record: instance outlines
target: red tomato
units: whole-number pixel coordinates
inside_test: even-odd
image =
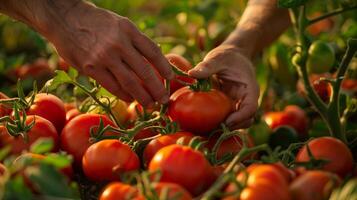
[[[293,105],[289,105],[281,112],[270,112],[266,113],[263,117],[265,121],[271,129],[275,129],[281,126],[285,125],[294,128],[302,139],[306,137],[307,135],[307,129],[308,121],[305,111],[298,107],[298,106]]]
[[[294,200],[321,200],[328,199],[333,189],[339,186],[341,182],[339,177],[329,172],[315,170],[317,171],[309,171],[300,176],[293,181],[290,186],[290,191],[292,196]]]
[[[143,129],[137,133],[134,137],[135,142],[136,141],[138,140],[147,138],[152,137],[158,134],[153,131],[149,129]]]
[[[62,57],[59,57],[58,64],[58,69],[65,71],[68,71],[70,66],[69,65]]]
[[[99,125],[101,118],[105,127],[108,125],[115,127],[114,123],[110,120],[107,116],[98,114],[90,114],[86,113],[78,116],[74,118],[65,125],[60,136],[61,142],[61,149],[72,155],[74,159],[76,165],[80,165],[82,161],[82,157],[87,149],[91,144],[89,140],[90,138],[90,131],[93,126],[95,131]],[[106,132],[105,135],[117,135],[116,133],[112,132]]]
[[[295,172],[294,171],[289,169],[282,164],[281,162],[276,162],[278,163],[274,163],[267,165],[274,168],[285,178],[286,182],[290,183],[296,176]],[[263,166],[261,165],[263,164],[254,164],[256,163],[252,164],[247,168],[247,172],[250,172],[257,167]]]
[[[144,110],[143,106],[141,105],[136,101],[135,101],[131,103],[130,104],[127,109],[127,113],[128,119],[129,121],[133,121],[137,120],[139,115],[143,115],[144,114]],[[159,108],[155,107],[154,108],[148,109],[145,110],[148,114],[152,113],[153,112],[157,109]],[[136,112],[139,111],[139,113]]]
[[[307,28],[308,31],[311,35],[316,36],[323,32],[326,32],[332,29],[334,24],[334,20],[330,18],[327,18],[311,25]],[[319,12],[315,12],[314,14],[309,17],[312,18],[317,17],[322,15],[323,14]]]
[[[195,196],[199,195],[201,193],[211,185],[214,180],[214,173],[212,168],[210,164],[206,159],[202,153],[189,147],[174,144],[165,147],[159,150],[151,160],[148,168],[150,172],[155,172],[159,170],[161,171],[159,179],[162,182],[169,182],[176,183],[182,186]]]
[[[290,195],[288,189],[288,183],[286,179],[279,169],[273,165],[263,164],[256,164],[247,168],[246,173],[242,172],[237,176],[237,180],[244,182],[245,178],[244,177],[248,174],[246,188],[244,188],[240,194],[235,194],[227,196],[222,200],[233,200],[237,199],[244,200],[262,200],[260,199],[269,200],[290,200]],[[237,190],[236,184],[231,183],[227,187],[225,191],[226,193],[236,192]]]
[[[342,81],[342,85],[341,86],[343,90],[350,92],[356,92],[357,90],[357,80],[353,79],[349,79],[347,78]]]
[[[236,135],[235,135],[226,139],[219,145],[217,153],[217,159],[221,159],[226,155],[234,155],[238,153],[242,149],[243,145],[243,143],[240,137]],[[220,135],[216,134],[214,135],[208,139],[207,148],[211,150],[213,150],[213,149],[219,138],[219,136]],[[244,136],[248,137],[248,147],[253,147],[254,145],[252,140],[247,134]],[[252,156],[248,157],[251,158],[252,158]]]
[[[185,189],[179,185],[174,183],[160,182],[156,183],[154,183],[153,186],[158,196],[160,197],[161,194],[166,190],[167,190],[167,199],[173,199],[175,198],[177,200],[191,200],[193,199],[190,193]]]
[[[55,126],[57,131],[60,132],[64,126],[66,121],[66,114],[63,101],[57,97],[51,94],[41,93],[40,93],[36,95],[34,102],[26,112],[29,115],[37,115],[42,117],[48,120]]]
[[[188,61],[183,57],[179,55],[171,53],[172,54],[166,54],[165,56],[170,63],[179,69],[185,72],[188,72],[192,67],[191,63]],[[177,75],[176,75],[174,79],[170,81],[170,92],[171,94],[175,92],[177,90],[185,86],[181,83],[176,80],[178,80],[182,81],[186,83],[191,84],[195,82],[195,79],[188,77]]]
[[[64,103],[64,107],[66,112],[68,112],[68,111],[73,109],[76,108],[77,108],[75,102],[72,102],[68,103]]]
[[[76,108],[74,108],[66,112],[66,124],[72,119],[77,116],[81,114],[83,114]]]
[[[122,143],[118,140],[112,139],[106,139],[91,145],[87,150],[83,156],[82,165],[83,170],[85,175],[91,180],[95,181],[99,181],[118,180],[120,173],[131,171],[139,169],[140,163],[139,159],[135,152],[127,145]]]
[[[324,102],[328,102],[332,93],[332,88],[331,84],[324,81],[320,81],[321,78],[331,78],[331,75],[327,73],[323,73],[325,74],[310,74],[309,77],[310,82],[312,85],[315,91],[320,97]],[[300,79],[297,83],[297,89],[299,93],[300,94],[305,97],[307,93],[302,81]]]
[[[176,132],[178,133],[169,134],[161,136],[155,139],[151,140],[145,148],[143,154],[143,158],[144,162],[148,164],[157,152],[164,147],[172,144],[176,144],[177,140],[181,138],[184,138],[184,144],[188,144],[189,142],[194,136],[192,133],[186,132]]]
[[[47,60],[43,58],[39,58],[32,63],[30,64],[26,64],[17,68],[16,67],[15,74],[17,79],[25,79],[29,78],[40,79],[48,78],[54,74],[54,70],[50,67]]]
[[[59,137],[57,132],[55,128],[51,122],[39,116],[32,115],[28,115],[26,119],[26,124],[29,125],[34,121],[35,122],[32,128],[26,133],[28,137],[28,142],[25,142],[24,138],[20,136],[14,137],[9,134],[4,126],[0,126],[0,147],[3,147],[9,145],[11,146],[11,154],[19,154],[25,150],[29,150],[30,146],[40,138],[48,138],[53,140],[54,144],[52,151],[57,151],[59,144]]]
[[[11,114],[12,110],[12,109],[2,104],[0,104],[0,117],[3,117]],[[0,93],[0,99],[8,99],[9,97],[3,93],[1,91]]]
[[[130,185],[119,182],[112,182],[104,188],[103,192],[100,195],[99,200],[134,200],[143,199],[143,198],[139,193],[138,189]]]
[[[321,168],[324,170],[329,171],[337,174],[343,177],[352,172],[353,168],[353,156],[350,150],[344,143],[339,140],[332,137],[320,137],[309,141],[307,145],[308,145],[311,152],[315,159],[321,159],[329,162]],[[303,146],[299,151],[296,157],[296,162],[306,162],[310,160],[308,153],[307,146]]]
[[[220,91],[213,89],[208,92],[198,92],[191,90],[187,86],[176,91],[175,93],[171,95],[169,103],[168,112],[169,117],[174,121],[178,122],[178,123],[182,129],[193,133],[200,134],[207,134],[219,126],[233,110],[233,105],[232,100],[228,98],[225,94]]]

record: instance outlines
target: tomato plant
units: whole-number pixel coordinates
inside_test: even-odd
[[[74,118],[66,124],[62,131],[60,138],[61,149],[72,155],[74,159],[75,163],[80,165],[82,161],[82,157],[87,149],[91,145],[90,139],[91,135],[89,134],[92,127],[94,131],[97,130],[101,119],[105,127],[108,125],[115,127],[114,123],[105,115],[93,114],[83,114]],[[115,135],[115,133],[111,132],[105,132],[104,135]]]
[[[27,126],[33,123],[33,126],[27,131],[23,133],[19,134],[15,136],[11,136],[7,130],[4,126],[0,126],[0,146],[2,147],[7,146],[11,146],[11,154],[19,154],[25,150],[29,150],[30,146],[40,138],[45,138],[53,140],[53,146],[52,151],[56,151],[59,150],[59,137],[57,132],[55,128],[51,122],[46,119],[39,116],[33,115],[28,115],[25,122]]]
[[[93,144],[88,148],[83,156],[82,165],[83,170],[86,176],[90,179],[96,181],[115,180],[119,179],[119,174],[126,172],[136,170],[139,168],[140,164],[139,158],[136,154],[128,145],[124,144],[118,140],[110,139],[106,139]]]
[[[314,159],[321,159],[326,161],[328,163],[322,164],[321,169],[335,173],[343,177],[352,172],[354,163],[352,154],[350,150],[344,143],[339,140],[332,137],[323,137],[317,138],[312,140],[307,143],[307,145],[301,148],[296,157],[296,162],[306,162],[310,160],[308,149],[309,148],[312,155]]]
[[[308,71],[311,73],[324,73],[329,71],[333,65],[335,61],[335,53],[333,49],[328,43],[321,41],[314,41],[311,45],[308,51],[308,56],[307,63],[306,63]]]
[[[171,95],[168,110],[168,115],[173,121],[177,121],[181,129],[194,133],[203,135],[208,133],[218,127],[232,111],[233,109],[233,105],[232,100],[228,98],[225,94],[220,91],[215,89],[211,89],[210,91],[194,91],[187,87],[185,87],[178,90]]]
[[[212,184],[214,177],[213,171],[211,166],[202,153],[189,147],[182,146],[174,144],[165,147],[159,150],[154,156],[150,162],[148,168],[150,172],[160,171],[159,180],[162,182],[171,182],[176,183],[182,186],[189,191],[192,195],[196,196],[203,192],[208,187]]]

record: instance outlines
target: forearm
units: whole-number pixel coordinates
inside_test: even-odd
[[[80,0],[0,0],[0,12],[20,21],[28,25],[46,37],[50,36],[51,32],[58,31],[62,28],[65,21],[66,16],[69,11],[75,7],[80,3],[85,3]]]
[[[289,14],[287,9],[281,9],[277,8],[277,0],[250,0],[247,7],[244,12],[236,28],[229,36],[223,44],[227,44],[234,45],[243,50],[248,57],[252,57],[259,52],[277,38],[281,33],[285,31],[290,24]]]

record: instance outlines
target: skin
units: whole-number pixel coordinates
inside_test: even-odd
[[[56,46],[59,53],[70,65],[74,66],[81,72],[95,79],[108,90],[122,99],[128,101],[135,99],[144,106],[150,106],[156,101],[163,103],[168,102],[168,95],[158,77],[145,59],[149,61],[164,78],[172,79],[174,75],[167,61],[156,44],[139,31],[129,19],[99,8],[82,0],[0,0],[0,11],[27,24],[39,32]],[[258,106],[259,90],[255,75],[255,70],[251,60],[254,56],[278,37],[289,25],[288,11],[276,8],[276,0],[250,0],[247,7],[236,28],[222,44],[208,53],[204,60],[193,69],[189,71],[189,75],[198,78],[204,78],[215,75],[223,91],[236,101],[236,112],[232,113],[226,120],[226,124],[232,128],[244,128],[250,126]]]
[[[255,70],[251,60],[254,56],[278,37],[290,24],[288,13],[287,9],[277,9],[277,0],[250,0],[236,28],[222,44],[208,53],[202,62],[198,63],[195,68],[189,71],[189,75],[198,78],[205,78],[215,74],[220,84],[223,91],[233,99],[236,100],[236,111],[231,114],[226,120],[226,124],[232,128],[244,128],[248,127],[252,124],[254,115],[258,107],[259,89],[255,74]]]

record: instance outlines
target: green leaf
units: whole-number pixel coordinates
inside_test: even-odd
[[[25,184],[21,175],[19,175],[17,176],[6,183],[4,193],[3,200],[26,200],[33,199],[32,196],[31,190],[27,188],[26,184]]]
[[[295,8],[304,4],[308,1],[306,0],[278,0],[278,7],[283,8]]]
[[[72,160],[71,156],[64,154],[50,154],[46,156],[43,161],[52,165],[56,167],[57,168],[61,168],[66,167],[72,164]]]
[[[54,166],[47,164],[43,163],[38,167],[27,168],[25,172],[29,177],[31,181],[41,194],[46,196],[53,197],[59,197],[66,198],[79,199],[78,195],[78,191],[76,191],[72,188],[70,186],[66,177],[57,170]]]
[[[45,88],[46,86],[49,91],[54,90],[60,85],[66,83],[71,83],[72,81],[72,80],[71,76],[66,73],[66,72],[61,70],[57,70],[56,72],[56,76],[52,79],[47,82]],[[72,74],[73,77],[75,75],[73,71]]]
[[[54,143],[52,139],[46,138],[40,138],[33,143],[30,148],[30,152],[38,154],[48,153],[47,152],[51,151],[54,145]]]
[[[68,73],[69,77],[73,80],[77,78],[78,76],[78,72],[75,68],[71,67],[70,67],[68,71]]]

